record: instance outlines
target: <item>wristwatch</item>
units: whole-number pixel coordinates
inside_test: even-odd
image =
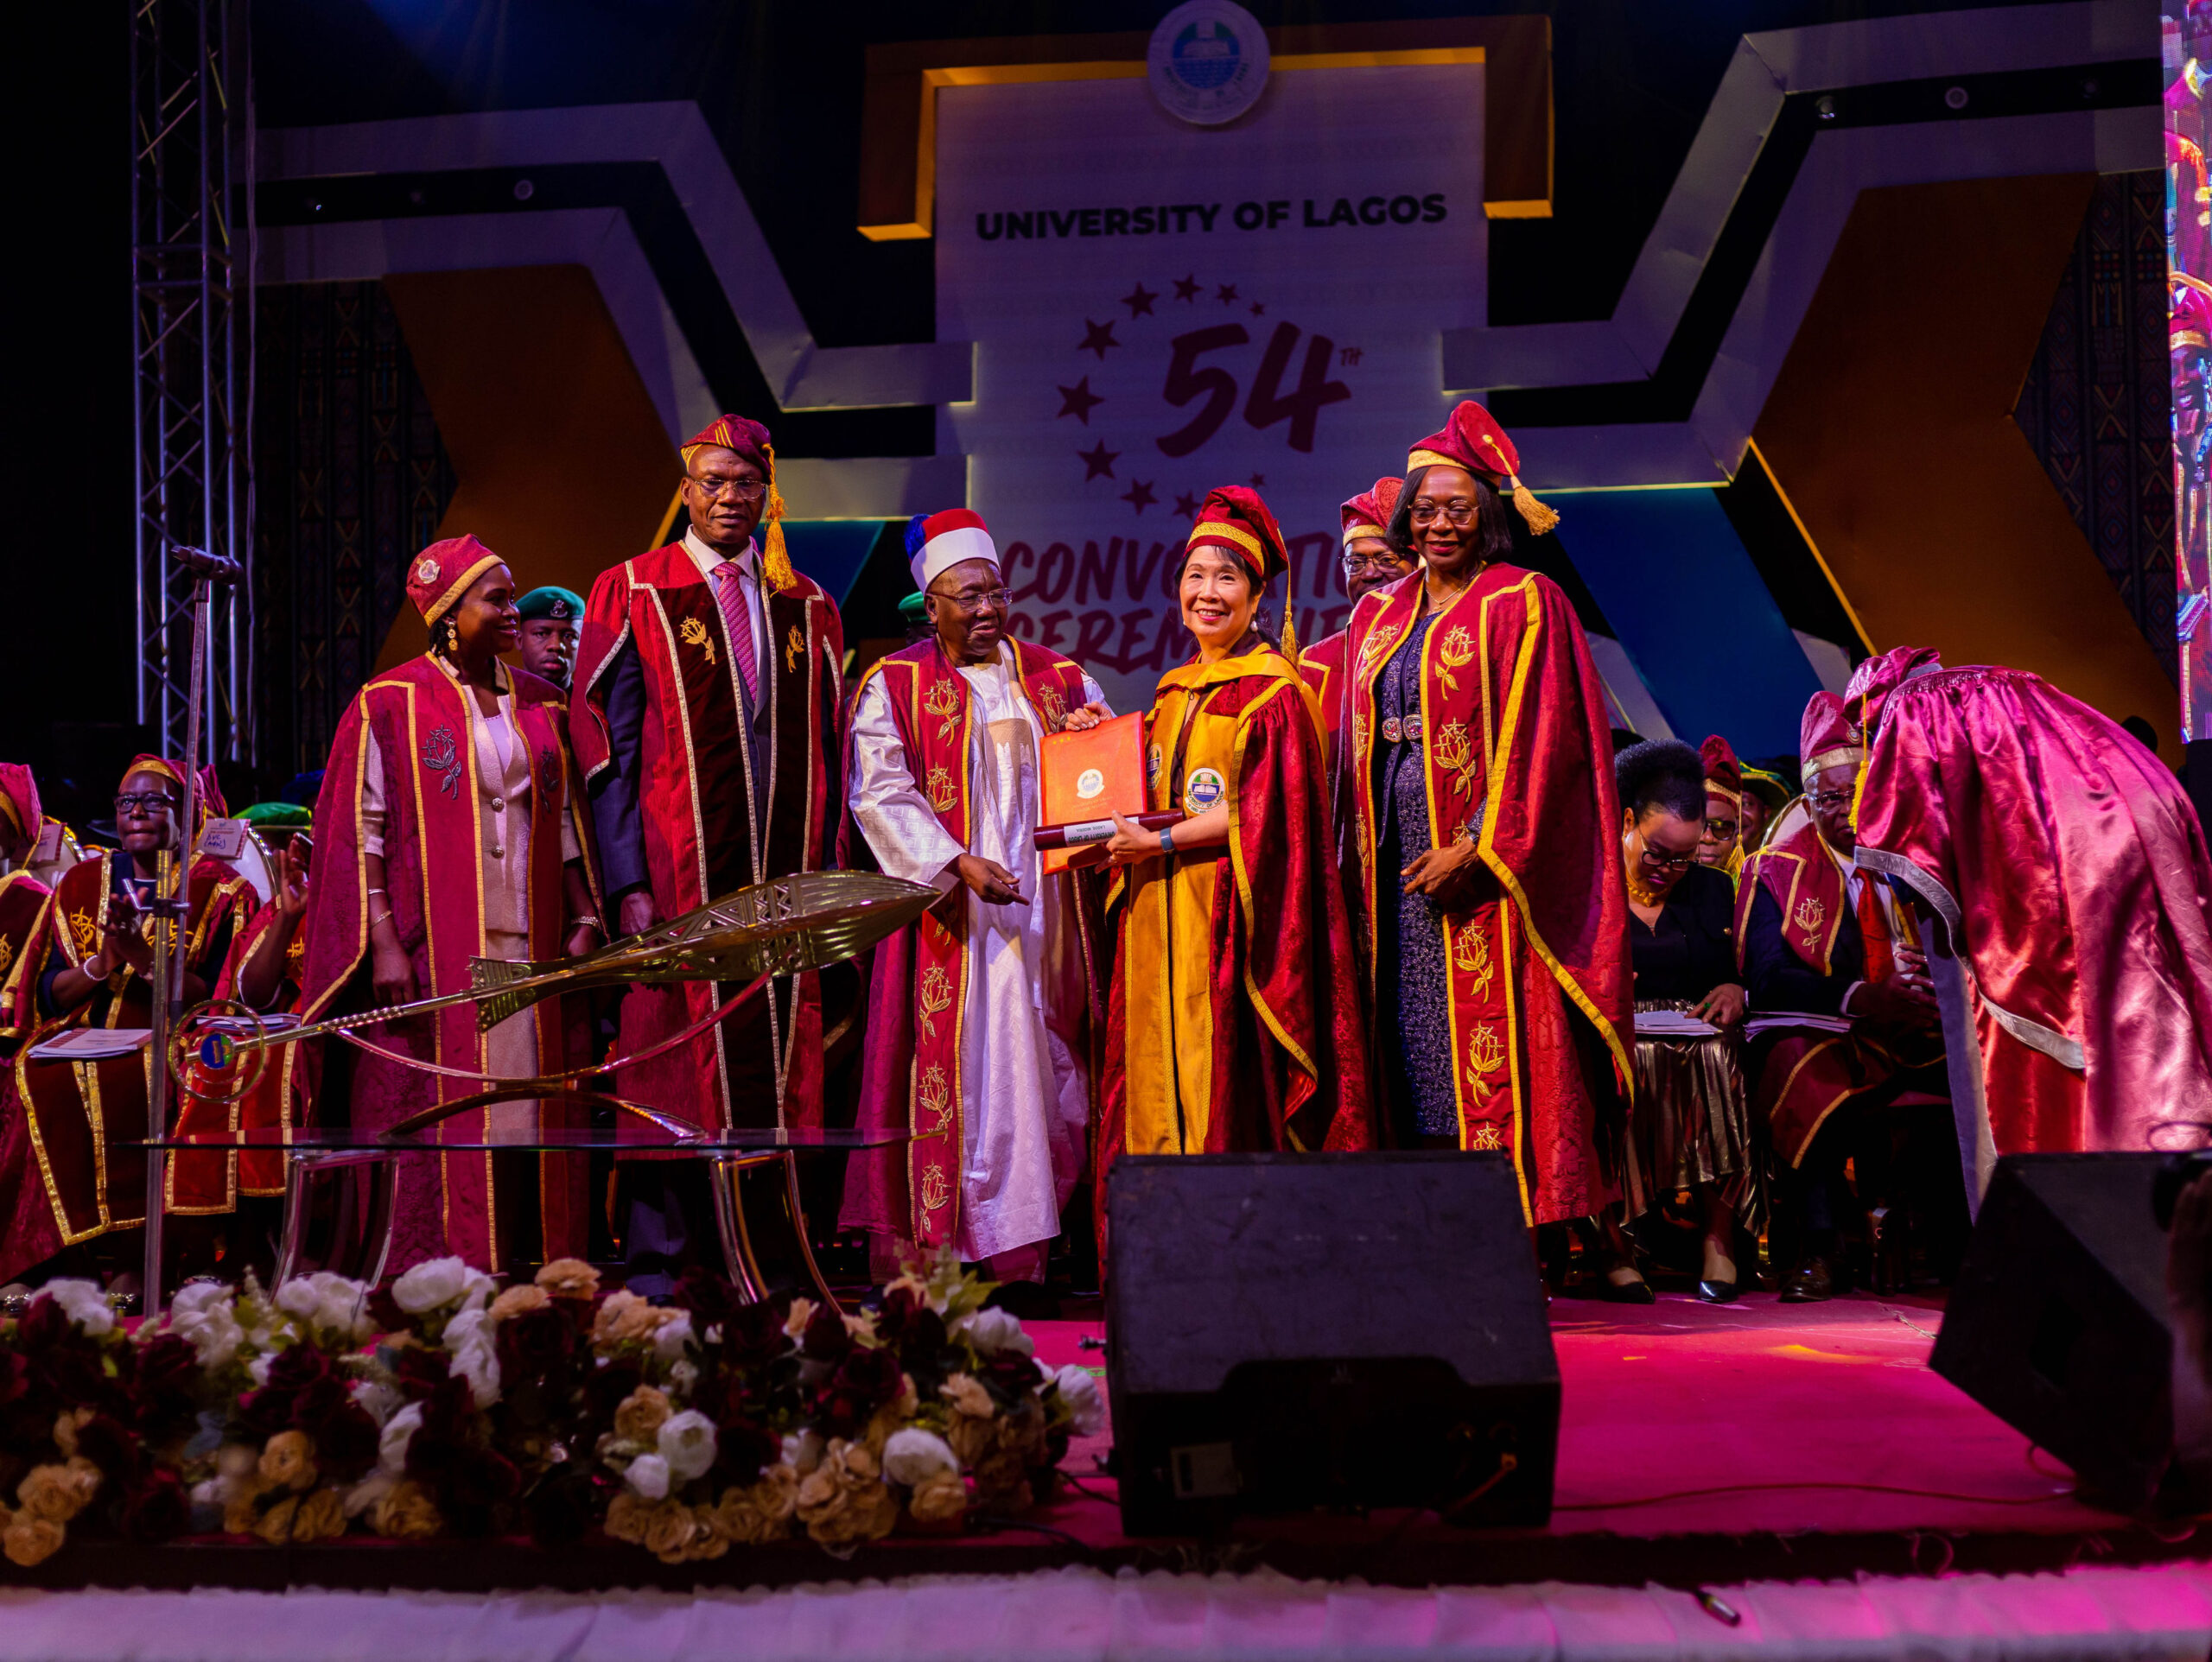
[[[1160,829],[1160,850],[1163,854],[1172,856],[1175,852],[1172,834],[1172,827],[1162,826]]]

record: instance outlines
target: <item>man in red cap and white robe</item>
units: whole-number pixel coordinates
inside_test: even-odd
[[[1936,1008],[1916,929],[1882,883],[1870,882],[1852,860],[1853,797],[1864,755],[1835,694],[1821,691],[1809,700],[1800,731],[1806,810],[1787,812],[1764,847],[1747,858],[1738,889],[1737,955],[1754,1012],[1801,1013],[1852,1021],[1847,1033],[1814,1028],[1787,1032],[1771,1044],[1757,1078],[1756,1104],[1768,1119],[1786,1225],[1798,1230],[1801,1247],[1782,1291],[1785,1302],[1815,1302],[1845,1288],[1837,1252],[1845,1164],[1853,1152],[1849,1110],[1878,1107],[1908,1088],[1945,1089]]]
[[[2212,1116],[2212,868],[2196,816],[2170,770],[2114,721],[2028,672],[1986,665],[1947,669],[1933,650],[1899,648],[1861,665],[1847,691],[1846,711],[1869,748],[1856,826],[1857,864],[1912,897],[1926,922],[1969,1202],[1976,1206],[1999,1153],[2201,1147]]]
[[[832,598],[788,562],[769,434],[759,422],[726,414],[684,445],[681,497],[690,522],[682,538],[602,572],[588,598],[570,720],[576,755],[589,783],[614,935],[629,936],[738,889],[832,864],[841,802],[842,622]],[[710,1127],[819,1125],[823,1107],[823,1015],[819,975],[785,978],[689,1043],[616,1075],[618,1093]],[[690,1257],[707,1225],[705,1177],[696,1162],[625,1164],[631,1202],[624,1233],[633,1271]],[[634,986],[622,1000],[620,1052],[639,1051],[703,1018],[741,989],[716,983]]]
[[[855,821],[885,874],[944,889],[947,901],[877,951],[861,1112],[863,1124],[911,1131],[911,1142],[856,1157],[849,1165],[842,1225],[871,1232],[878,1268],[948,1243],[1001,1282],[1042,1280],[1046,1250],[1080,1170],[1090,1107],[1094,939],[1075,872],[1044,877],[1033,841],[1039,816],[1039,743],[1049,733],[1093,726],[1109,712],[1098,685],[1072,661],[1007,634],[1011,605],[997,551],[981,517],[963,508],[914,518],[906,536],[911,567],[933,631],[924,640],[878,661],[861,685],[852,714],[849,802]]]

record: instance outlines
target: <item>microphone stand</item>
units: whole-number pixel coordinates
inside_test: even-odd
[[[155,918],[149,1046],[152,1059],[147,1122],[150,1143],[170,1136],[171,1085],[167,1059],[170,1028],[182,1009],[183,929],[189,915],[191,872],[196,849],[200,796],[199,769],[209,631],[214,587],[235,584],[244,574],[236,560],[175,544],[170,557],[195,578],[192,605],[192,634],[180,851],[159,854],[151,912]],[[165,1208],[169,1150],[149,1146],[147,1151],[142,1316],[150,1321],[162,1314]]]

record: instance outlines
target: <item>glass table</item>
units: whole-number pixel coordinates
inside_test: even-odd
[[[701,1128],[622,1102],[631,1116],[612,1125],[528,1128],[451,1123],[479,1101],[429,1111],[383,1132],[327,1126],[198,1131],[148,1139],[136,1145],[159,1154],[284,1149],[287,1176],[276,1279],[327,1269],[374,1283],[383,1278],[391,1247],[398,1163],[404,1157],[453,1152],[575,1153],[699,1159],[708,1162],[725,1272],[747,1299],[757,1302],[779,1291],[798,1291],[836,1306],[810,1250],[798,1180],[798,1157],[807,1151],[861,1151],[904,1144],[908,1131],[778,1127]],[[539,1091],[538,1100],[561,1100],[558,1091]],[[582,1093],[570,1101],[608,1102]]]

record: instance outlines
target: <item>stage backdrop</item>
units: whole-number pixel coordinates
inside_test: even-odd
[[[1177,552],[1209,487],[1251,485],[1276,512],[1290,544],[1299,636],[1306,641],[1343,627],[1349,609],[1337,556],[1340,500],[1402,469],[1408,446],[1441,423],[1440,332],[1486,320],[1481,65],[1320,68],[1275,73],[1255,110],[1226,128],[1192,127],[1165,112],[1141,79],[943,88],[938,96],[936,242],[938,338],[976,342],[975,400],[943,408],[939,451],[969,457],[970,503],[993,530],[1015,596],[1014,631],[1085,662],[1120,710],[1147,703],[1159,675],[1191,651],[1174,599]],[[1529,483],[1541,491],[1541,458],[1529,458]],[[1265,617],[1280,625],[1281,582]]]

